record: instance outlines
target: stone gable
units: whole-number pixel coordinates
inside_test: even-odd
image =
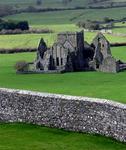
[[[110,72],[114,73],[126,69],[126,64],[120,61],[116,61],[113,57],[111,53],[110,47],[110,43],[109,42],[102,33],[98,33],[96,37],[93,40],[91,45],[84,41],[84,35],[83,31],[79,32],[69,32],[59,33],[57,36],[57,41],[53,44],[51,48],[47,48],[46,44],[43,39],[41,39],[37,52],[37,57],[35,63],[36,72],[37,71],[48,72],[52,71],[53,72],[65,72],[82,71],[86,71],[93,70],[105,72]]]

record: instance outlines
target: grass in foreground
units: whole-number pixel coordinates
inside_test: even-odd
[[[38,74],[22,75],[16,74],[14,69],[13,67],[16,62],[20,60],[23,60],[32,61],[36,58],[35,53],[22,53],[18,54],[13,54],[9,55],[3,54],[5,55],[0,55],[0,87],[5,87],[9,88],[22,89],[38,91],[43,92],[57,93],[71,95],[85,96],[103,98],[111,99],[117,101],[124,103],[126,103],[126,91],[125,93],[126,85],[126,72],[123,72],[115,74],[108,73],[94,72],[80,72],[76,73],[54,74]],[[126,61],[126,47],[122,47],[118,48],[112,48],[113,53],[116,58]]]
[[[125,150],[126,148],[126,144],[118,142],[114,140],[104,137],[96,135],[92,135],[79,133],[69,132],[57,129],[53,129],[34,125],[18,124],[0,124],[0,150],[60,150],[109,150]]]

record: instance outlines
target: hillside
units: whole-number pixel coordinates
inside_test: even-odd
[[[85,21],[89,19],[92,20],[104,21],[102,20],[106,17],[107,17],[118,20],[124,18],[125,18],[126,14],[126,10],[125,12],[126,7],[120,7],[116,8],[98,9],[85,9],[69,10],[42,12],[27,12],[10,15],[10,13],[2,19],[9,20],[13,20],[20,21],[25,20],[29,22],[30,28],[41,29],[49,29],[55,32],[51,34],[37,34],[7,35],[0,35],[0,48],[10,48],[8,49],[15,48],[19,48],[17,47],[24,48],[30,48],[28,47],[36,48],[38,44],[39,39],[42,37],[44,38],[49,46],[55,41],[56,35],[56,34],[60,32],[71,31],[79,31],[83,28],[79,28],[75,25],[80,21]],[[122,43],[126,41],[125,36],[121,35],[120,34],[126,34],[126,24],[118,23],[119,24],[115,23],[115,28],[112,29],[113,33],[120,33],[118,34],[120,35],[105,35],[111,43],[116,43],[120,42]],[[35,0],[27,0],[29,1],[23,0],[0,0],[0,4],[10,4],[16,7],[17,9],[17,5],[24,6],[26,7],[31,5],[35,5]],[[55,7],[59,8],[60,5],[61,7],[61,0],[43,0],[43,5],[46,6],[51,7]],[[86,0],[72,0],[72,2],[70,2],[71,6],[75,6],[79,5],[84,6],[90,2]],[[91,33],[92,32],[87,32],[85,36],[86,38],[85,40],[89,42],[90,43],[95,35],[97,34],[97,32]],[[112,0],[111,0],[103,1],[105,2],[101,1],[96,4],[105,3],[107,3],[106,4]],[[120,2],[124,2],[124,0],[120,0]],[[117,0],[113,0],[114,1],[112,2],[117,2]]]
[[[126,5],[126,0],[42,0],[42,4],[36,7],[47,8],[61,8],[65,7],[63,8],[70,7],[68,8],[73,7],[81,7],[98,6],[122,6]],[[22,8],[22,7],[24,8],[30,6],[36,6],[36,1],[38,0],[26,0],[28,1],[24,0],[0,0],[0,5],[10,5],[16,8]],[[67,2],[68,1],[70,2]]]

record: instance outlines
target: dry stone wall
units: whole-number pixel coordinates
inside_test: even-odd
[[[52,94],[26,91],[18,90],[4,89],[0,89],[0,122],[23,122],[30,123],[52,127],[55,127],[65,129],[65,130],[99,134],[111,137],[120,141],[126,142],[126,105],[102,99],[98,99],[83,97],[68,96]]]

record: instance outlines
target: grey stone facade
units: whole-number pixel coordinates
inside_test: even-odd
[[[94,66],[93,66],[95,70],[99,70],[103,72],[110,72],[114,73],[119,72],[119,63],[117,63],[116,59],[114,59],[111,53],[110,47],[110,43],[109,42],[103,35],[104,34],[99,33],[94,39],[92,43],[93,47],[94,45],[95,51],[93,59],[93,62]]]
[[[40,93],[27,91],[15,90],[4,89],[0,89],[0,122],[23,122],[36,124],[41,125],[45,125],[45,126],[61,128],[69,131],[73,131],[82,132],[105,135],[105,136],[112,137],[120,141],[126,142],[126,105],[102,99],[98,99],[83,97],[69,96],[52,94],[44,93]]]
[[[35,65],[36,71],[43,72],[67,72],[80,71],[97,70],[95,71],[110,72],[115,73],[120,71],[121,69],[120,68],[126,69],[126,64],[123,63],[123,68],[122,65],[120,66],[119,61],[116,61],[111,54],[110,45],[109,41],[100,33],[95,37],[91,45],[90,45],[86,42],[84,42],[84,35],[83,31],[79,32],[71,32],[59,33],[57,36],[57,42],[55,42],[51,48],[47,48],[46,44],[43,39],[41,39],[37,52],[37,58],[35,62]]]
[[[84,70],[85,68],[86,63],[84,57],[84,37],[83,32],[72,33],[70,32],[65,32],[67,33],[62,33],[58,34],[57,39],[57,40],[50,49],[47,49],[45,42],[42,40],[41,39],[37,54],[37,58],[35,62],[36,69],[38,70],[42,70],[46,72],[47,72],[50,70],[55,70],[60,72],[64,72],[79,71]]]

